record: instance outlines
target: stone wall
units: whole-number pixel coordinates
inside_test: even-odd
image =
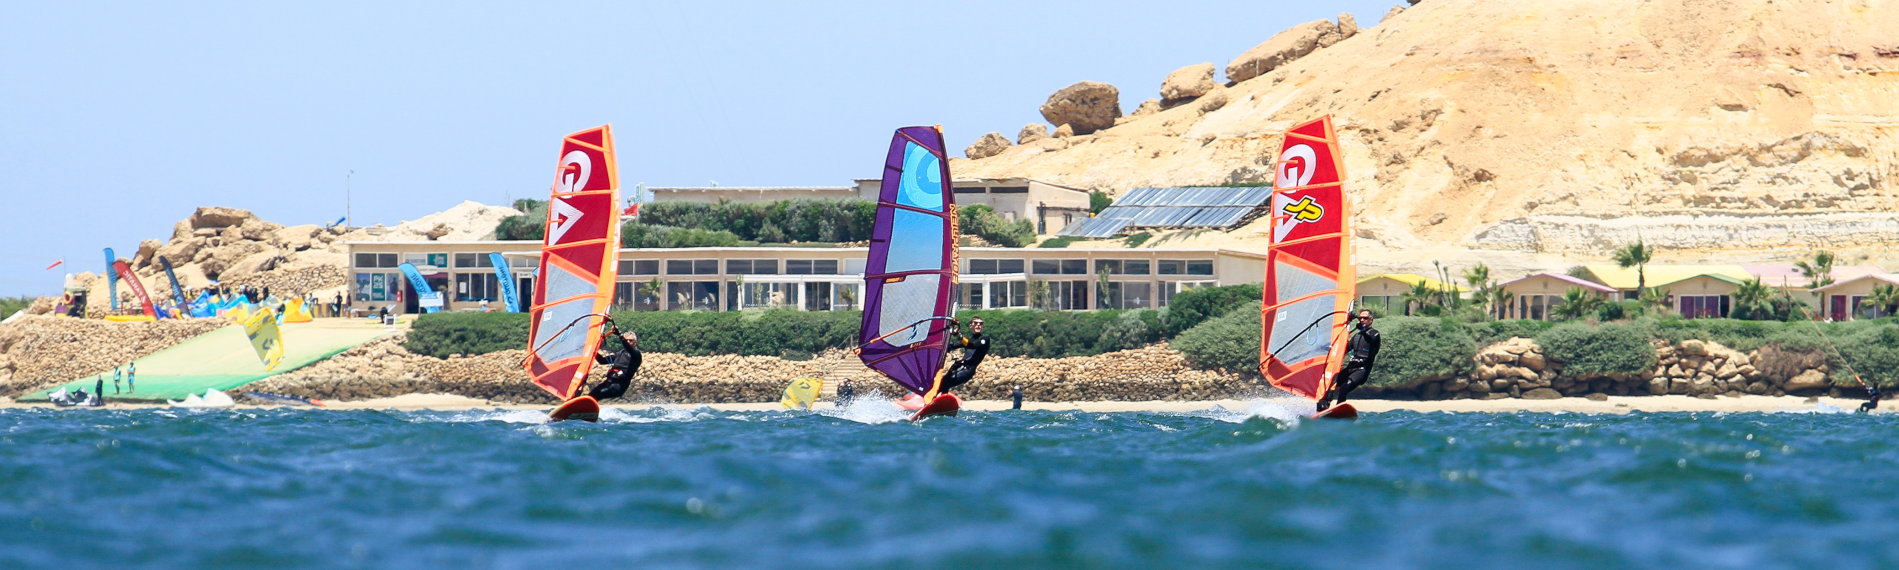
[[[1656,368],[1636,374],[1565,374],[1564,364],[1549,358],[1531,339],[1514,338],[1485,348],[1476,355],[1475,369],[1463,376],[1401,388],[1364,389],[1362,396],[1431,399],[1494,399],[1509,398],[1542,399],[1646,395],[1688,395],[1706,398],[1747,394],[1762,395],[1847,395],[1828,381],[1825,358],[1789,359],[1771,373],[1756,364],[1762,362],[1762,350],[1740,352],[1714,342],[1687,339],[1678,345],[1654,340],[1659,359]]]

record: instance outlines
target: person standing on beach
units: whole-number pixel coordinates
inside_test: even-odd
[[[115,367],[114,372],[114,382],[115,394],[120,394],[121,383],[123,370],[122,367]]]
[[[1366,383],[1382,341],[1381,335],[1373,326],[1374,317],[1369,310],[1359,310],[1357,317],[1357,323],[1346,347],[1347,361],[1338,374],[1333,388],[1318,403],[1318,411],[1323,411],[1338,403],[1345,402],[1350,392]]]
[[[126,385],[129,392],[135,394],[136,392],[135,383],[136,367],[136,363],[134,362],[128,364],[128,368],[126,376]]]
[[[988,339],[983,337],[984,322],[982,318],[976,317],[971,320],[970,327],[973,335],[963,337],[952,320],[951,332],[957,335],[957,344],[952,345],[961,348],[964,352],[948,369],[943,378],[940,391],[945,393],[970,381],[975,373],[977,367],[985,357],[990,347]]]
[[[1024,393],[1019,385],[1014,387],[1010,394],[1013,404],[1012,409],[1019,410],[1022,408],[1022,404],[1024,397]]]

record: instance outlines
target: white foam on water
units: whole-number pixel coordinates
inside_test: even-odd
[[[1244,411],[1230,410],[1218,404],[1209,409],[1183,414],[1194,417],[1200,417],[1228,423],[1243,423],[1254,418],[1270,419],[1288,425],[1295,425],[1314,414],[1314,406],[1311,401],[1287,395],[1247,401],[1243,404],[1247,407]]]
[[[1856,412],[1856,410],[1851,410],[1835,406],[1822,402],[1816,402],[1814,407],[1810,409],[1788,409],[1779,411],[1774,413],[1803,414],[1847,414]]]
[[[883,396],[879,390],[875,389],[855,397],[845,405],[819,409],[814,412],[823,416],[866,424],[880,424],[907,421],[913,412],[902,408],[895,400]]]
[[[467,423],[491,421],[498,421],[508,423],[533,424],[544,424],[549,423],[548,412],[536,410],[500,410],[496,409],[486,410],[474,409],[458,412],[448,417],[445,421],[452,423]],[[417,416],[413,421],[434,421],[426,416]]]
[[[705,419],[712,419],[716,417],[710,407],[687,408],[679,405],[661,404],[638,410],[632,410],[620,408],[602,408],[600,418],[603,422],[612,423],[690,422]]]

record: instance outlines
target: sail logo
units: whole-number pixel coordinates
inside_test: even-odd
[[[547,228],[548,244],[560,244],[563,237],[576,223],[584,215],[582,211],[559,198],[553,198],[549,204],[550,220]]]
[[[558,169],[558,178],[556,182],[556,193],[568,193],[586,190],[586,185],[590,178],[592,165],[590,157],[584,151],[574,150],[564,156]]]
[[[1308,185],[1315,174],[1314,167],[1317,161],[1316,153],[1313,148],[1305,144],[1296,144],[1283,150],[1279,158],[1276,186],[1280,188],[1293,188]]]
[[[1315,222],[1323,218],[1326,210],[1310,196],[1303,196],[1299,202],[1285,205],[1282,211],[1297,222]]]

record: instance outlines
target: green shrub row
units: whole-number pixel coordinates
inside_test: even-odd
[[[1208,320],[1225,315],[1233,309],[1251,302],[1257,307],[1263,293],[1260,284],[1243,284],[1229,286],[1196,288],[1174,295],[1167,308],[1166,336],[1173,337]]]
[[[727,247],[765,243],[813,242],[818,243],[857,242],[871,239],[874,226],[876,202],[853,199],[797,200],[745,203],[723,201],[714,203],[658,202],[642,206],[641,216],[622,225],[622,246],[630,248],[667,247]],[[992,243],[1006,247],[1025,247],[1035,242],[1034,225],[1027,220],[1005,221],[989,206],[977,204],[962,208],[958,213],[961,233],[978,236]],[[504,218],[496,229],[498,240],[543,240],[546,213],[543,201],[524,199],[514,205],[525,214]]]
[[[700,356],[726,354],[802,357],[831,348],[848,348],[855,345],[862,316],[860,311],[830,311],[763,310],[730,312],[669,311],[613,312],[613,318],[621,328],[639,333],[642,350]],[[992,355],[1049,358],[1092,355],[1144,346],[1162,339],[1163,324],[1160,311],[1150,310],[1072,312],[1028,310],[964,311],[957,316],[965,323],[975,316],[983,317]],[[527,347],[528,317],[525,313],[441,313],[420,316],[408,336],[404,347],[413,352],[441,358],[454,354],[479,354]]]

